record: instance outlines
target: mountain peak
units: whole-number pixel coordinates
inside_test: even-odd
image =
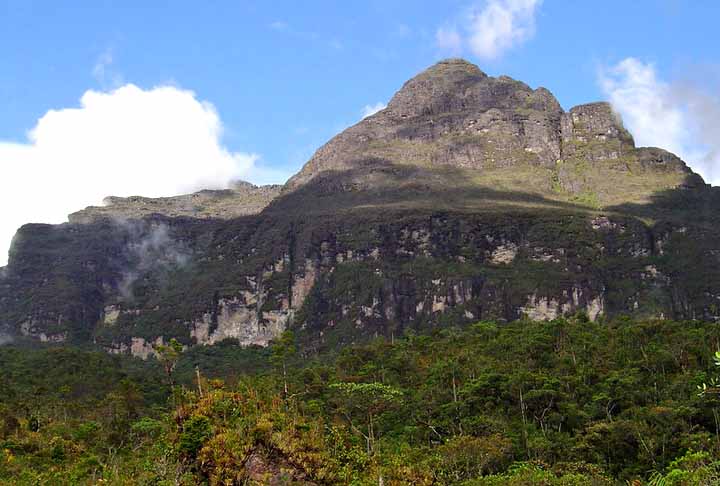
[[[508,76],[490,77],[473,64],[462,59],[447,59],[437,63],[408,80],[392,98],[387,108],[347,129],[318,150],[298,174],[289,180],[284,189],[287,194],[315,180],[315,192],[339,194],[344,193],[362,194],[362,204],[376,204],[371,193],[405,193],[407,198],[415,200],[419,190],[427,200],[431,192],[451,193],[499,191],[506,194],[528,194],[548,200],[570,202],[600,208],[632,201],[645,201],[656,192],[684,186],[692,171],[676,156],[636,149],[633,138],[609,104],[602,102],[576,106],[566,113],[551,92],[544,88],[533,88]],[[470,197],[461,197],[461,203],[466,204]]]
[[[469,88],[485,80],[489,77],[475,65],[462,59],[448,59],[439,62],[418,74],[404,84],[402,88],[393,96],[388,105],[388,109],[402,116],[410,116],[429,113],[437,113],[452,109],[454,105],[462,105],[462,101]]]
[[[437,63],[406,82],[390,101],[386,109],[346,130],[321,147],[299,173],[288,181],[285,190],[295,190],[321,173],[344,171],[366,166],[371,160],[417,167],[446,167],[479,168],[490,165],[512,165],[520,159],[541,158],[543,164],[553,163],[560,156],[559,124],[563,110],[552,94],[543,88],[536,90],[507,76],[496,78],[488,76],[473,64],[461,59],[449,59]]]
[[[432,78],[439,79],[439,78],[459,80],[463,78],[474,78],[479,77],[484,78],[489,77],[478,66],[462,58],[449,58],[440,61],[422,71],[405,83],[407,84],[424,79]]]

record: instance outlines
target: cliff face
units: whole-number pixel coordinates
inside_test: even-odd
[[[112,352],[130,352],[144,358],[154,353],[153,345],[175,337],[186,345],[215,343],[231,337],[244,345],[265,345],[287,327],[296,329],[309,349],[352,342],[361,339],[484,319],[543,319],[583,311],[593,320],[627,313],[654,317],[716,319],[720,294],[719,230],[715,222],[720,196],[674,155],[657,148],[636,148],[632,138],[607,103],[583,105],[564,112],[550,92],[542,88],[534,90],[507,77],[491,78],[464,60],[441,62],[407,82],[384,109],[331,139],[283,188],[246,186],[163,199],[113,199],[106,207],[83,210],[62,226],[28,225],[18,231],[5,274],[0,276],[0,321],[10,334],[48,341],[93,341]]]

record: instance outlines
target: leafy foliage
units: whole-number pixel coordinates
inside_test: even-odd
[[[162,361],[147,362],[85,350],[0,348],[3,394],[0,398],[0,483],[17,484],[223,484],[385,485],[669,485],[717,484],[720,473],[720,408],[713,393],[698,394],[698,386],[712,382],[717,367],[713,357],[720,344],[720,326],[711,323],[619,320],[601,325],[580,317],[547,322],[479,323],[460,329],[449,329],[347,347],[337,353],[312,356],[296,352],[292,333],[286,334],[267,350],[224,345],[173,355],[175,383],[170,401]]]

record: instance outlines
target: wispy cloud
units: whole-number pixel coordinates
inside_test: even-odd
[[[92,69],[92,74],[96,81],[104,88],[116,88],[124,84],[122,75],[113,68],[114,58],[114,53],[112,48],[108,48],[99,55]]]
[[[365,105],[362,111],[362,117],[363,119],[368,117],[386,108],[387,104],[380,102],[372,105]]]
[[[289,24],[285,21],[281,20],[277,20],[270,23],[269,27],[274,30],[281,31],[287,30],[289,28]]]
[[[511,49],[522,44],[534,36],[535,32],[535,18],[543,0],[485,0],[471,5],[461,17],[456,27],[452,25],[443,27],[436,31],[436,43],[439,48],[457,53],[466,48],[477,57],[488,60],[497,59]]]
[[[640,146],[655,146],[667,149],[681,157],[707,180],[715,185],[720,184],[720,100],[717,93],[695,83],[686,81],[667,81],[660,78],[653,64],[629,57],[613,66],[602,68],[599,73],[599,83],[615,110],[619,112]]]
[[[407,38],[411,36],[413,32],[411,27],[403,23],[399,23],[393,32],[393,35],[397,37],[402,39]]]
[[[462,50],[462,39],[456,28],[439,28],[436,33],[436,42],[438,47],[455,55],[460,53]]]
[[[318,32],[311,30],[304,30],[295,25],[293,25],[286,21],[282,20],[277,20],[269,24],[269,28],[277,32],[290,36],[303,39],[316,40],[322,39]]]
[[[13,208],[0,219],[0,266],[5,262],[11,238],[18,227],[28,222],[59,223],[66,220],[66,215],[89,205],[99,204],[108,195],[126,196],[141,195],[154,197],[181,194],[204,188],[221,188],[240,178],[257,182],[284,182],[280,175],[267,168],[258,167],[259,155],[231,150],[222,143],[223,125],[214,105],[197,98],[193,92],[170,86],[142,89],[131,83],[110,91],[88,91],[82,96],[79,107],[47,111],[29,133],[27,143],[0,142],[0,157],[3,167],[3,189],[0,193],[0,207]]]
[[[269,28],[281,35],[293,38],[302,41],[310,41],[321,45],[334,51],[340,51],[344,50],[346,45],[342,39],[336,36],[325,36],[314,30],[306,30],[299,26],[288,22],[284,20],[276,20],[267,25]]]

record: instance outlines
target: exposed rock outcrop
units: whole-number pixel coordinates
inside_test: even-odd
[[[623,125],[619,114],[615,113],[609,103],[599,102],[574,107],[567,113],[563,114],[561,121],[562,145],[562,157],[566,159],[580,154],[586,161],[609,160],[616,159],[634,150],[635,146],[633,138]]]

